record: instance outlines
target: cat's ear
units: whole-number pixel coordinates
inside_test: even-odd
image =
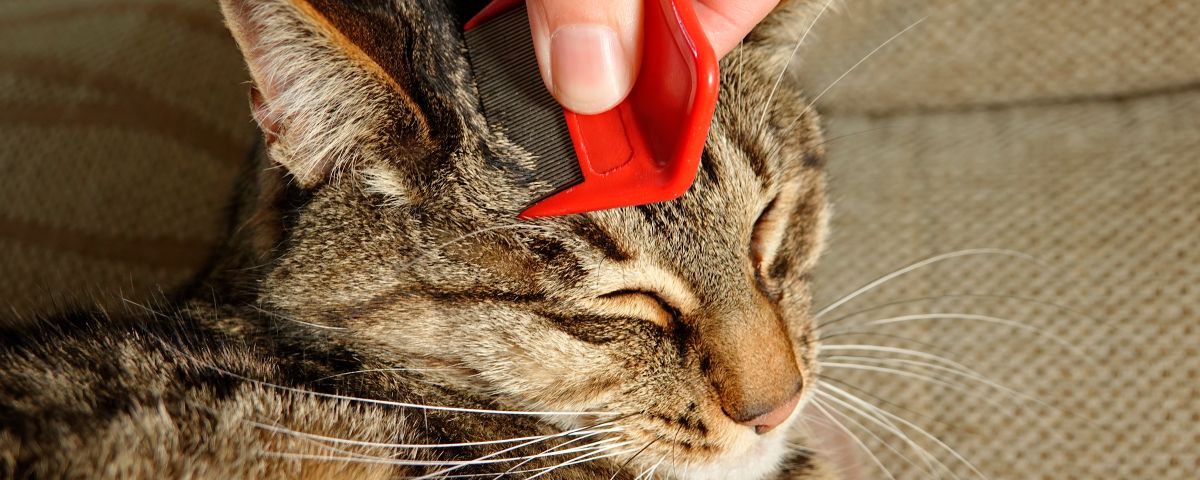
[[[399,41],[400,32],[381,31],[376,26],[355,17],[353,8],[319,0],[221,0],[221,9],[245,59],[255,85],[250,92],[253,113],[269,142],[272,159],[284,166],[302,186],[309,187],[322,183],[338,172],[364,162],[372,146],[386,139],[418,148],[429,143],[429,125],[420,109],[392,72],[386,71],[372,53],[380,50],[367,42]]]

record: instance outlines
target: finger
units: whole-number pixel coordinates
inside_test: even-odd
[[[537,57],[543,80],[552,94],[563,106],[578,113],[591,114],[606,111],[621,102],[632,88],[640,61],[642,14],[642,0],[608,0],[601,2],[573,0],[529,0],[527,4]]]
[[[736,47],[739,42],[778,5],[779,0],[697,0],[696,11],[706,35],[718,58],[722,57]]]

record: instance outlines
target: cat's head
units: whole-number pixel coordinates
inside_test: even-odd
[[[438,1],[224,0],[222,6],[255,80],[253,106],[277,168],[264,171],[264,212],[279,206],[271,192],[298,190],[280,216],[261,213],[251,219],[266,270],[257,294],[262,306],[290,319],[338,328],[333,335],[373,365],[423,367],[430,381],[492,400],[501,408],[527,410],[618,412],[619,437],[645,447],[634,464],[650,465],[666,459],[659,470],[693,478],[753,478],[772,469],[784,453],[788,424],[812,386],[816,370],[808,283],[824,230],[823,152],[814,114],[779,75],[812,6],[804,2],[786,3],[723,61],[720,98],[698,179],[688,193],[674,202],[532,221],[517,220],[516,214],[547,188],[526,184],[531,158],[483,119],[453,9]],[[607,417],[546,417],[566,428]],[[269,186],[273,177],[292,183],[290,187]]]

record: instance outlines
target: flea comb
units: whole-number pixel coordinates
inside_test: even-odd
[[[522,218],[564,215],[671,200],[685,193],[694,181],[717,99],[718,70],[716,57],[701,28],[691,0],[644,0],[642,60],[634,86],[624,101],[605,113],[582,115],[563,109],[545,88],[538,69],[527,12],[522,0],[493,0],[465,24],[465,41],[487,122],[504,130],[508,138],[535,156],[535,166],[532,181],[552,185],[551,192],[521,212]]]

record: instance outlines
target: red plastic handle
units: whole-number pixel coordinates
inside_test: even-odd
[[[666,201],[682,196],[694,181],[717,99],[719,75],[717,61],[690,0],[645,0],[644,9],[643,54],[638,76],[629,96],[611,111],[593,115],[581,115],[564,109],[565,117],[585,181],[536,203],[521,213],[522,218],[562,215]],[[520,4],[521,0],[497,0],[490,4],[466,25],[468,29]]]

